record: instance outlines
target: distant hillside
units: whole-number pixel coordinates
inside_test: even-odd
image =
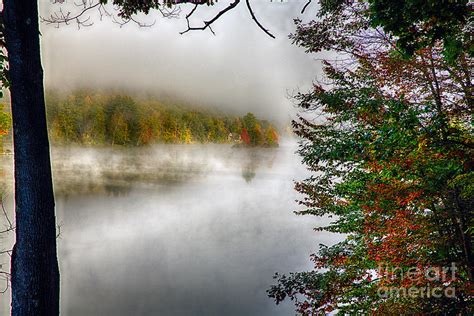
[[[155,143],[171,143],[178,144],[201,143],[237,143],[249,146],[277,146],[279,137],[277,131],[272,124],[265,120],[257,119],[251,112],[242,117],[225,115],[217,112],[194,108],[180,104],[163,103],[158,100],[137,100],[127,95],[109,94],[87,91],[77,91],[68,95],[63,95],[49,90],[46,94],[46,101],[50,138],[54,144],[116,145],[140,146]]]

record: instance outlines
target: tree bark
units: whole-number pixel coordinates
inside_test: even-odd
[[[11,273],[12,307],[12,316],[52,316],[59,315],[59,271],[57,262],[55,209],[45,108],[44,98],[43,75],[40,52],[38,17],[38,5],[36,1],[26,0],[5,0],[3,14],[5,25],[5,37],[9,60],[9,68],[14,148],[15,188],[16,240],[13,251]]]

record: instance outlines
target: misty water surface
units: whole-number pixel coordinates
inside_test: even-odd
[[[289,303],[277,306],[265,295],[274,273],[310,269],[309,254],[315,251],[319,243],[332,243],[336,237],[323,233],[314,232],[312,228],[322,223],[320,219],[296,216],[291,212],[299,207],[294,201],[298,196],[293,189],[293,179],[303,179],[307,174],[294,152],[297,148],[292,142],[275,149],[241,149],[225,145],[161,145],[147,148],[121,149],[99,148],[62,148],[53,150],[53,160],[58,221],[61,233],[58,241],[61,273],[61,313],[66,316],[141,315],[294,315],[293,306]],[[0,311],[7,312],[9,293],[1,295]],[[10,158],[2,157],[2,164],[6,167]],[[7,171],[3,180],[10,178]]]

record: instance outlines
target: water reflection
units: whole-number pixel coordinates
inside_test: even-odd
[[[291,180],[304,178],[306,172],[294,154],[294,144],[274,149],[245,149],[213,145],[205,146],[161,146],[129,150],[119,149],[65,148],[53,150],[53,160],[58,220],[61,225],[62,238],[58,240],[62,278],[61,307],[62,315],[261,315],[293,315],[292,304],[277,306],[264,293],[271,283],[273,273],[299,270],[309,268],[308,256],[319,243],[332,243],[334,236],[322,233],[314,233],[312,228],[318,224],[312,218],[294,216],[296,194]],[[5,308],[4,295],[0,301],[0,311]]]
[[[271,148],[259,149],[234,148],[224,145],[163,145],[154,147],[138,148],[131,150],[120,148],[115,149],[107,148],[80,148],[76,147],[62,148],[55,148],[53,152],[53,165],[56,196],[84,194],[98,194],[119,195],[127,194],[136,185],[151,185],[163,183],[182,183],[204,177],[214,172],[229,173],[240,167],[242,178],[248,183],[255,177],[257,169],[261,168],[264,171],[270,169],[278,154],[278,149]]]
[[[249,184],[256,175],[256,171],[255,173],[256,168],[254,166],[250,165],[251,166],[247,166],[242,169],[242,176],[248,184]]]

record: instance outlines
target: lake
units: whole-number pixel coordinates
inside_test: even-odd
[[[58,241],[61,278],[61,314],[66,316],[145,315],[294,315],[293,305],[289,302],[277,306],[266,294],[275,272],[281,273],[311,269],[309,255],[317,249],[319,243],[329,244],[339,239],[336,235],[313,231],[313,227],[323,224],[323,219],[295,215],[297,194],[293,188],[293,180],[304,179],[308,174],[295,153],[296,143],[289,141],[276,148],[233,148],[229,145],[160,145],[143,148],[56,148],[52,151],[57,210],[57,219],[61,230]],[[11,156],[0,156],[4,184],[11,180]],[[8,314],[9,292],[0,295],[0,313]],[[7,209],[12,212],[11,192],[6,201]],[[8,239],[0,239],[0,249],[9,246]],[[0,261],[5,269],[9,258],[2,256]]]

